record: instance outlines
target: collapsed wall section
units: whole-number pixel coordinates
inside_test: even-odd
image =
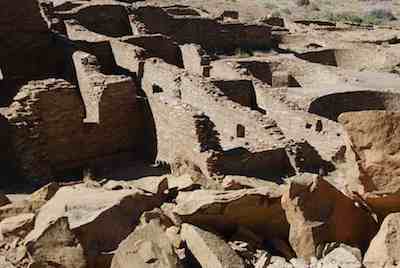
[[[19,171],[23,177],[36,178],[38,179],[51,177],[53,173],[53,168],[63,168],[55,165],[63,165],[59,160],[64,159],[64,160],[80,158],[80,150],[82,142],[79,135],[80,123],[83,117],[84,111],[79,97],[75,90],[74,86],[62,80],[56,80],[52,79],[48,80],[31,82],[24,86],[16,96],[8,111],[7,118],[12,130],[12,142],[16,157],[17,166]],[[55,154],[49,152],[57,150]],[[53,125],[52,121],[57,123]]]

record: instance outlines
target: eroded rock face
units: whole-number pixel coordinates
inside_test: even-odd
[[[282,194],[282,188],[276,185],[273,187],[266,187],[254,189],[227,191],[200,190],[189,192],[180,192],[177,198],[177,205],[174,212],[185,222],[201,226],[211,227],[217,230],[222,234],[226,234],[233,231],[239,226],[244,226],[264,238],[287,237],[289,227],[283,210],[280,201]]]
[[[363,197],[372,210],[383,218],[390,213],[400,211],[400,181],[398,178],[400,171],[399,157],[400,139],[398,138],[400,134],[400,113],[396,112],[378,111],[365,111],[361,112],[355,112],[345,113],[340,116],[339,120],[344,126],[348,134],[350,143],[348,147],[354,150],[359,171],[359,179],[364,189]]]
[[[342,267],[355,268],[362,268],[362,256],[360,250],[343,244],[340,244],[335,248],[326,253],[326,255],[317,263],[318,267],[323,267],[338,268]]]
[[[242,259],[237,255],[233,249],[229,247],[227,243],[216,235],[210,232],[201,229],[193,225],[187,224],[182,224],[181,234],[182,238],[186,241],[188,248],[201,265],[204,268],[244,268],[245,265]]]
[[[60,187],[55,181],[44,186],[30,195],[30,200],[34,208],[39,208],[42,206],[56,194]]]
[[[399,137],[400,133],[400,113],[383,111],[363,111],[361,112],[351,112],[340,115],[339,120],[344,126],[351,142],[350,146],[355,152],[357,157],[357,161],[360,171],[360,179],[364,186],[366,192],[379,191],[390,193],[397,193],[400,189],[400,180],[397,179],[400,173],[400,165],[398,159],[399,157],[400,141]]]
[[[112,255],[102,253],[112,251],[116,249],[121,241],[127,237],[133,230],[138,223],[140,215],[144,212],[160,205],[161,201],[155,196],[136,189],[115,191],[109,191],[98,188],[88,188],[83,185],[68,187],[64,187],[59,190],[54,197],[43,206],[36,218],[34,230],[27,236],[26,241],[28,242],[38,240],[38,235],[48,228],[49,224],[63,217],[67,217],[70,228],[78,238],[83,248],[88,259],[89,263],[97,265],[96,267],[108,267],[111,260]]]
[[[313,177],[299,177],[290,183],[282,198],[282,205],[285,211],[290,227],[289,241],[298,256],[309,260],[312,257],[316,255],[316,249],[318,245],[328,242],[339,241],[352,245],[365,250],[369,244],[369,240],[376,234],[377,228],[377,224],[371,215],[365,210],[356,206],[355,202],[343,194],[321,177],[316,175]]]
[[[31,213],[27,213],[23,214],[19,214],[19,215],[7,218],[0,222],[0,229],[1,235],[4,239],[4,237],[13,236],[23,237],[33,229],[35,214]]]
[[[156,216],[152,219],[150,215],[147,216],[151,218],[147,223],[146,216],[142,217],[142,224],[137,227],[119,246],[113,258],[111,268],[128,268],[133,267],[142,268],[175,268],[180,267],[179,260],[174,251],[173,245],[166,231],[167,226],[164,225],[162,220]]]
[[[26,243],[28,251],[32,256],[37,267],[54,267],[77,268],[86,268],[87,264],[83,249],[76,236],[70,229],[67,217],[60,217],[54,222],[49,224],[44,229],[40,231],[37,229],[33,231],[35,235],[35,239],[30,240]]]
[[[365,255],[363,264],[367,268],[382,268],[397,267],[400,261],[400,213],[394,213],[387,216],[383,222],[381,227],[377,235],[372,240],[368,250]]]

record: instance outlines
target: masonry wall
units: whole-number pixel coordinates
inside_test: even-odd
[[[214,123],[201,110],[179,100],[179,83],[180,75],[184,72],[180,68],[167,64],[159,59],[147,59],[144,68],[144,74],[142,80],[142,87],[149,102],[154,120],[157,139],[157,159],[167,162],[174,165],[189,165],[193,169],[198,169],[206,176],[211,177],[218,172],[213,165],[222,149],[219,143],[219,134],[215,129]],[[160,90],[154,90],[154,85],[156,85]]]
[[[142,117],[138,111],[139,107],[127,105],[129,98],[125,85],[120,85],[111,92],[112,96],[103,96],[105,101],[101,104],[104,116],[101,124],[85,124],[83,121],[85,114],[84,106],[76,88],[63,80],[50,79],[32,82],[21,89],[10,109],[12,111],[8,117],[13,133],[13,145],[17,158],[18,167],[24,177],[42,179],[51,178],[55,176],[62,176],[67,172],[94,165],[98,159],[126,152],[130,152],[142,159],[143,136]]]
[[[157,57],[163,60],[168,63],[179,67],[183,67],[182,57],[180,49],[177,43],[172,40],[171,38],[164,35],[158,34],[152,34],[150,35],[129,36],[121,38],[121,41],[144,48],[146,50],[148,57]]]
[[[63,72],[64,62],[62,49],[53,37],[47,27],[47,24],[41,16],[38,2],[33,0],[21,0],[16,2],[4,1],[0,1],[0,38],[1,42],[0,57],[0,68],[5,79],[11,79],[25,77],[50,76],[56,76]]]
[[[116,70],[116,65],[113,53],[111,48],[110,41],[109,37],[94,33],[82,26],[75,20],[69,20],[65,22],[66,31],[69,39],[67,46],[68,58],[71,58],[74,51],[79,50],[94,55],[97,59],[99,63],[100,67],[102,73],[107,74],[112,74]]]
[[[213,125],[208,118],[198,110],[189,105],[183,103],[174,97],[148,96],[155,122],[157,137],[157,160],[164,161],[176,167],[184,166],[192,171],[196,171],[208,177],[212,177],[215,172],[212,165],[213,157],[219,150],[218,135],[213,128]]]
[[[251,80],[216,80],[212,81],[213,85],[219,88],[229,99],[242,105],[242,106],[246,106],[252,109],[258,109],[256,98],[255,90]]]
[[[170,15],[162,8],[146,6],[134,9],[130,18],[134,34],[147,33],[161,33],[174,38],[179,44],[194,43],[201,45],[204,49],[213,51],[226,52],[232,52],[236,47],[268,48],[271,44],[271,28],[266,25],[252,25],[237,23],[227,24],[221,23],[211,18],[194,16],[174,16]]]
[[[73,9],[68,12],[59,12],[55,15],[61,20],[68,20],[72,19],[76,20],[83,26],[92,32],[107,36],[114,37],[120,37],[133,34],[132,33],[128,16],[128,12],[125,6],[121,5],[113,4],[104,4],[98,5],[88,3],[90,4]]]
[[[144,67],[144,77],[147,78],[142,80],[142,87],[146,94],[152,93],[154,91],[162,91],[162,96],[169,96],[179,98],[181,98],[181,93],[180,89],[181,85],[182,77],[184,73],[184,70],[172,65],[168,64],[161,60],[156,58],[152,58],[146,60]]]
[[[184,68],[188,71],[193,74],[197,74],[202,75],[203,73],[203,66],[208,65],[210,64],[210,60],[203,49],[199,45],[193,44],[184,44],[186,45],[181,45],[180,47],[182,54],[184,66]]]
[[[388,92],[366,91],[355,91],[353,92],[346,92],[327,95],[317,98],[310,103],[308,112],[336,121],[338,117],[341,113],[352,111],[375,110],[398,110],[399,105],[400,95],[398,94]]]
[[[148,56],[146,50],[142,48],[135,45],[129,44],[128,43],[116,40],[112,40],[111,43],[112,51],[117,65],[125,69],[130,71],[130,72],[138,74],[140,67],[140,62],[144,61]]]
[[[209,81],[198,77],[189,75],[177,68],[156,59],[148,59],[145,64],[142,86],[148,97],[154,95],[163,100],[174,97],[186,105],[193,107],[202,112],[215,124],[215,129],[219,134],[219,153],[213,158],[212,165],[216,174],[229,174],[255,176],[268,178],[285,176],[294,172],[285,150],[286,143],[284,136],[273,120],[266,118],[261,114],[230,100]],[[238,136],[238,128],[244,128],[244,136]],[[156,119],[157,132],[161,128]],[[194,142],[186,145],[193,148]],[[158,90],[153,91],[155,84]],[[228,122],[225,118],[231,118]]]

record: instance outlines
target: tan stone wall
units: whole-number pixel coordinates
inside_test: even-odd
[[[12,128],[13,146],[17,156],[17,166],[24,177],[43,179],[54,178],[54,176],[61,176],[67,171],[90,166],[100,158],[125,152],[130,152],[140,158],[143,145],[143,122],[141,114],[135,102],[135,98],[130,98],[133,90],[130,85],[123,83],[115,85],[103,96],[100,105],[100,110],[104,112],[102,117],[101,124],[84,124],[83,120],[85,115],[84,106],[79,94],[75,87],[63,80],[52,80],[47,80],[32,82],[21,89],[10,109],[10,113],[6,116]]]
[[[156,7],[144,6],[133,10],[130,18],[133,30],[135,34],[156,33],[160,33],[174,38],[179,44],[194,43],[201,45],[204,49],[208,50],[224,52],[232,52],[236,47],[267,48],[271,46],[271,27],[264,24],[257,24],[253,25],[238,23],[235,24],[231,23],[225,24],[211,18],[206,17],[186,16],[173,16],[169,14],[161,8]]]

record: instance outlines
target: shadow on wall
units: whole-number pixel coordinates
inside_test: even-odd
[[[137,90],[137,103],[142,114],[144,119],[144,127],[145,127],[143,143],[143,147],[142,149],[145,155],[145,159],[149,160],[152,164],[156,161],[158,149],[157,146],[157,133],[155,121],[153,115],[153,113],[146,94],[143,90]]]
[[[90,6],[79,11],[79,12],[76,18],[84,27],[93,32],[112,37],[120,37],[130,35],[132,35],[132,31],[130,25],[127,11],[125,7],[116,5],[98,5],[94,6]]]
[[[0,115],[0,165],[1,169],[0,180],[0,187],[7,186],[12,182],[15,182],[16,177],[19,177],[16,170],[15,163],[15,154],[12,149],[12,131],[11,127],[8,122],[7,119]]]
[[[341,113],[353,111],[376,110],[399,110],[400,104],[400,94],[386,92],[368,91],[356,91],[352,92],[347,92],[331,94],[315,99],[309,106],[308,112],[336,121],[338,117]]]
[[[224,152],[216,164],[217,167],[220,174],[229,175],[235,175],[260,178],[278,183],[284,183],[283,179],[294,175],[295,171],[290,162],[284,149],[279,149],[253,153],[242,147],[238,147]]]
[[[338,66],[338,63],[336,58],[335,51],[334,49],[326,49],[328,50],[312,51],[313,52],[298,53],[294,54],[299,58],[313,63],[315,63],[332,66]]]
[[[242,105],[250,108],[254,110],[258,108],[255,91],[253,84],[251,80],[218,80],[212,82],[215,86],[219,88],[229,99]]]

